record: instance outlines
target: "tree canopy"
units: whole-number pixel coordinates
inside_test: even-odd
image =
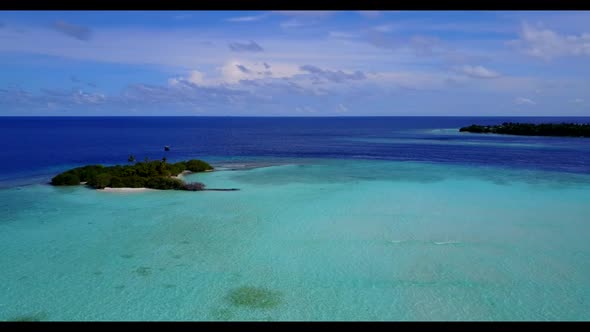
[[[460,128],[460,132],[483,133],[535,136],[557,136],[580,137],[590,137],[590,124],[562,123],[555,124],[547,123],[541,124],[519,123],[506,122],[500,125],[488,126],[474,124],[470,126]]]
[[[150,161],[146,159],[142,162],[137,162],[133,165],[127,165],[123,166],[119,165],[106,167],[101,165],[90,165],[72,169],[57,175],[51,180],[51,184],[57,186],[79,185],[82,182],[96,189],[102,189],[106,187],[117,188],[139,188],[143,187],[155,189],[194,190],[201,190],[205,187],[202,183],[190,184],[186,184],[178,178],[173,177],[185,171],[198,172],[213,170],[212,166],[201,160],[191,160],[174,163],[167,163],[165,159],[154,161]]]

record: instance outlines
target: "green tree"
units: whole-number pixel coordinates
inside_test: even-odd
[[[186,170],[194,172],[200,172],[214,169],[210,164],[200,160],[191,160],[168,164],[165,157],[160,160],[149,161],[147,157],[144,162],[137,162],[132,165],[120,165],[105,167],[101,165],[91,165],[75,168],[59,174],[52,179],[51,184],[56,186],[69,185],[77,185],[85,181],[88,185],[97,189],[108,187],[118,188],[123,187],[129,187],[133,188],[144,187],[159,189],[190,190],[203,190],[204,185],[198,184],[186,186],[180,179],[170,178],[170,175],[177,175]]]
[[[74,185],[79,185],[80,183],[80,179],[76,174],[72,174],[72,173],[67,172],[58,175],[53,178],[52,179],[51,184],[54,185],[60,186],[61,185],[69,186]]]
[[[107,173],[101,173],[96,176],[92,182],[93,183],[89,182],[90,185],[97,189],[102,189],[109,186],[111,182],[112,177],[113,176]]]
[[[213,168],[212,166],[205,162],[200,160],[190,160],[185,163],[186,169],[192,172],[202,172],[208,170],[212,170]]]

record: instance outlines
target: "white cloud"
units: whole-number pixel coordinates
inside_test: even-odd
[[[455,50],[442,40],[436,37],[424,35],[413,35],[409,37],[403,36],[399,34],[388,34],[387,32],[393,31],[393,26],[389,25],[385,25],[372,28],[366,36],[366,42],[378,48],[394,51],[409,51],[418,56],[425,56],[429,57],[438,56],[443,56],[456,58],[462,55],[466,57],[462,52]]]
[[[572,103],[579,104],[583,104],[585,102],[584,99],[580,98],[576,98],[570,101]]]
[[[186,77],[177,77],[169,79],[168,82],[171,85],[177,85],[184,81],[200,86],[221,86],[229,84],[231,85],[240,84],[241,81],[246,80],[252,81],[252,80],[275,79],[290,78],[296,75],[303,73],[300,69],[298,65],[287,63],[270,63],[257,61],[241,60],[230,60],[217,69],[217,75],[207,76],[203,72],[196,70],[190,71]]]
[[[103,104],[107,101],[107,97],[103,93],[82,91],[81,89],[75,90],[53,89],[41,89],[39,94],[33,94],[27,91],[17,88],[11,88],[9,89],[0,89],[0,104],[11,105],[29,106],[33,107],[37,105],[42,105],[49,108],[60,107],[69,107],[77,105],[85,105],[90,106]]]
[[[393,25],[389,24],[384,24],[382,25],[381,25],[373,27],[373,30],[380,32],[391,32],[393,29]]]
[[[516,105],[533,105],[537,104],[532,100],[527,98],[521,97],[519,97],[515,99],[514,102]]]
[[[443,43],[439,38],[427,36],[422,36],[413,36],[409,41],[410,46],[414,51],[418,55],[424,56],[425,55],[430,56],[434,55],[442,50]]]
[[[548,60],[558,57],[565,56],[569,56],[590,55],[590,33],[583,33],[579,35],[562,35],[552,30],[523,23],[519,39],[510,43],[521,48],[525,53],[531,56],[538,57]]]
[[[217,74],[205,76],[200,71],[192,71],[185,77],[178,77],[169,79],[168,84],[181,86],[187,82],[200,86],[236,88],[265,98],[274,93],[288,93],[294,95],[324,95],[337,92],[351,91],[363,86],[367,78],[365,74],[358,70],[354,71],[348,70],[331,70],[309,65],[300,66],[292,63],[272,63],[239,59],[233,59],[217,69]]]
[[[443,73],[421,72],[402,71],[398,72],[384,72],[367,74],[367,78],[370,82],[374,82],[381,86],[391,86],[404,89],[417,90],[440,90],[449,87],[450,80],[456,83],[463,82],[464,78],[457,76],[450,76]]]
[[[278,14],[290,17],[292,17],[288,20],[280,23],[280,27],[284,29],[289,29],[312,25],[317,24],[322,20],[334,14],[334,11],[273,11],[272,13]]]
[[[203,84],[205,80],[204,79],[204,74],[196,70],[191,72],[189,77],[188,80],[193,83],[196,84]]]
[[[224,43],[206,45],[204,41],[211,38],[207,32],[197,31],[193,29],[180,29],[173,31],[133,28],[104,28],[92,31],[92,38],[84,41],[84,45],[77,39],[61,34],[57,35],[48,28],[27,27],[27,32],[22,34],[11,31],[0,32],[0,39],[9,38],[15,42],[0,42],[0,52],[19,52],[95,61],[131,64],[153,64],[177,67],[192,67],[206,63],[219,63],[220,55],[225,55],[231,52]]]
[[[380,16],[381,16],[381,12],[377,10],[366,10],[364,11],[356,11],[362,16],[368,18],[376,18]]]
[[[229,18],[224,21],[233,22],[249,22],[258,21],[266,17],[266,15],[255,15],[251,16],[245,16]]]
[[[306,25],[306,23],[300,20],[296,19],[291,19],[280,23],[280,27],[286,29],[294,28],[304,26]]]
[[[453,69],[458,72],[470,77],[475,78],[485,78],[483,79],[491,78],[495,78],[500,76],[500,74],[494,71],[488,69],[482,66],[462,65],[464,66],[458,66]]]
[[[295,10],[290,10],[292,11],[286,10],[288,11],[272,11],[275,13],[289,16],[302,17],[327,17],[332,15],[336,12],[334,11],[317,11]]]
[[[344,105],[343,104],[339,104],[336,109],[336,112],[339,113],[344,113],[348,112],[348,108]]]
[[[295,110],[296,112],[301,113],[316,113],[317,111],[316,109],[309,106],[304,106],[302,107],[296,107]]]
[[[192,18],[192,15],[188,14],[182,14],[178,15],[175,15],[173,18],[176,20],[184,20]]]
[[[339,83],[349,80],[362,80],[366,79],[366,75],[360,71],[356,71],[351,73],[347,73],[343,71],[339,70],[338,71],[326,70],[315,66],[309,65],[305,65],[300,67],[301,70],[314,76],[315,80],[324,80],[332,82]]]
[[[195,70],[192,71],[188,73],[190,74],[185,78],[182,77],[174,78],[169,79],[168,82],[170,85],[175,86],[182,82],[184,80],[196,85],[201,86],[208,86],[216,84],[218,84],[218,82],[214,82],[207,80],[205,80],[205,74],[199,71]]]
[[[259,44],[252,40],[246,43],[235,42],[231,43],[228,44],[228,45],[231,51],[236,52],[263,52],[264,50]]]
[[[329,37],[334,38],[341,38],[346,39],[358,37],[358,35],[357,34],[339,31],[330,31],[329,33]]]
[[[98,104],[104,102],[106,98],[104,94],[98,93],[93,93],[85,92],[81,90],[78,90],[77,93],[73,94],[73,98],[75,103],[80,104]]]
[[[63,34],[76,39],[84,41],[88,41],[92,37],[92,33],[91,29],[85,26],[78,25],[72,24],[62,21],[56,21],[52,26],[52,28],[59,32],[63,33]]]
[[[385,52],[379,48],[367,47],[365,42],[355,39],[346,39],[342,34],[337,38],[298,38],[287,41],[276,36],[265,38],[256,36],[256,42],[264,47],[264,52],[243,52],[237,53],[228,48],[228,44],[236,41],[234,36],[223,37],[205,29],[179,28],[173,30],[146,28],[142,29],[131,27],[94,29],[92,38],[83,44],[77,40],[44,28],[30,27],[27,33],[20,34],[8,29],[0,29],[0,39],[7,42],[0,42],[0,52],[14,52],[55,56],[70,59],[90,60],[99,62],[161,66],[162,70],[176,72],[218,66],[239,55],[240,59],[303,64],[311,64],[323,67],[328,66],[340,68],[357,66],[362,63],[377,68],[388,68],[393,63],[407,63],[416,61],[413,56],[404,51],[395,53]]]
[[[221,69],[223,76],[225,82],[234,83],[242,79],[252,79],[275,78],[287,78],[301,73],[301,71],[297,65],[286,63],[272,63],[248,61],[239,61],[231,61],[225,64]],[[248,69],[248,72],[245,72],[238,67],[240,65]]]
[[[222,66],[221,70],[223,82],[234,84],[238,83],[241,80],[256,78],[257,75],[253,74],[243,62],[235,61],[231,61]],[[245,68],[248,70],[242,70],[239,68]]]

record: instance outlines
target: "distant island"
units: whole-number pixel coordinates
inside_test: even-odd
[[[554,136],[577,137],[590,137],[590,124],[561,123],[557,124],[541,124],[519,123],[506,122],[500,125],[488,126],[474,124],[470,126],[460,128],[459,132],[484,133],[504,134],[513,135],[540,136]]]
[[[239,189],[205,189],[205,185],[199,182],[189,183],[183,182],[179,177],[184,174],[188,173],[212,171],[214,168],[209,164],[201,160],[191,160],[174,163],[167,163],[165,157],[161,160],[150,161],[146,159],[142,162],[136,162],[134,156],[130,156],[128,162],[135,162],[134,165],[119,165],[106,167],[101,165],[91,165],[75,168],[62,173],[52,178],[51,184],[55,186],[68,186],[84,184],[96,189],[115,188],[144,188],[166,190],[185,190],[192,191],[211,190],[230,191]]]

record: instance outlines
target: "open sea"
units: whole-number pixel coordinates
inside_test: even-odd
[[[590,118],[387,117],[273,118],[235,117],[0,117],[0,320],[94,321],[113,320],[149,321],[254,320],[287,321],[416,320],[455,321],[590,320],[590,139],[460,133],[457,128],[473,124],[499,124],[503,122],[590,122]],[[129,154],[140,160],[165,158],[171,162],[196,158],[210,162],[217,171],[187,175],[187,181],[201,181],[211,188],[240,188],[232,192],[151,191],[123,193],[97,191],[83,187],[54,187],[47,184],[56,173],[85,164],[126,164]]]

